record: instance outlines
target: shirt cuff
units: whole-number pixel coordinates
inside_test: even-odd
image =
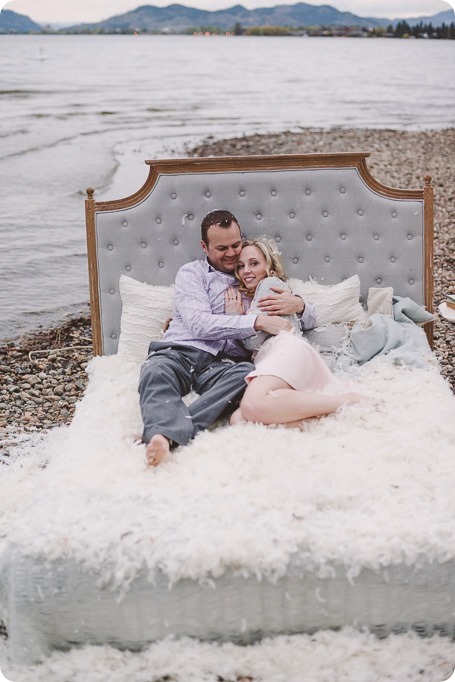
[[[316,319],[315,310],[313,304],[309,303],[310,302],[305,302],[305,308],[303,312],[299,317],[300,319],[300,323],[302,331],[313,329],[316,325]]]

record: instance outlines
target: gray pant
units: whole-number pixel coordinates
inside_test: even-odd
[[[245,376],[255,368],[250,362],[238,362],[221,354],[217,356],[193,347],[180,344],[160,342],[152,342],[149,347],[149,354],[141,369],[139,387],[140,403],[144,426],[142,439],[147,444],[154,434],[161,434],[178,444],[186,444],[201,430],[205,429],[217,419],[232,412],[238,405],[246,387]],[[181,398],[192,390],[198,393],[199,397],[187,407]]]

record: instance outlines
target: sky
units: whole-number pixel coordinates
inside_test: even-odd
[[[249,9],[287,4],[295,4],[300,0],[76,0],[9,0],[0,0],[0,8],[5,8],[27,16],[39,23],[71,23],[96,22],[147,4],[158,6],[166,6],[176,3],[211,11],[225,9],[240,3]],[[349,11],[361,16],[396,18],[427,16],[455,7],[455,0],[380,0],[303,0],[310,4],[319,5],[328,4],[341,11]]]

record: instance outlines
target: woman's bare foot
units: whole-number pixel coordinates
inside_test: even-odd
[[[233,412],[230,418],[230,425],[235,425],[241,423],[246,423],[246,421],[243,416],[240,408],[239,408]]]
[[[156,467],[166,458],[170,451],[170,443],[167,438],[160,434],[155,434],[151,439],[146,449],[146,455],[147,465]]]
[[[366,401],[369,399],[367,396],[356,393],[347,393],[340,396],[342,400],[341,405],[351,405]]]

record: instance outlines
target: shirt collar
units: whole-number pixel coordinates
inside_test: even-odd
[[[207,256],[204,261],[208,273],[211,274],[216,275],[220,275],[236,281],[234,275],[229,273],[223,272],[219,270],[217,270],[209,263],[208,258]]]

